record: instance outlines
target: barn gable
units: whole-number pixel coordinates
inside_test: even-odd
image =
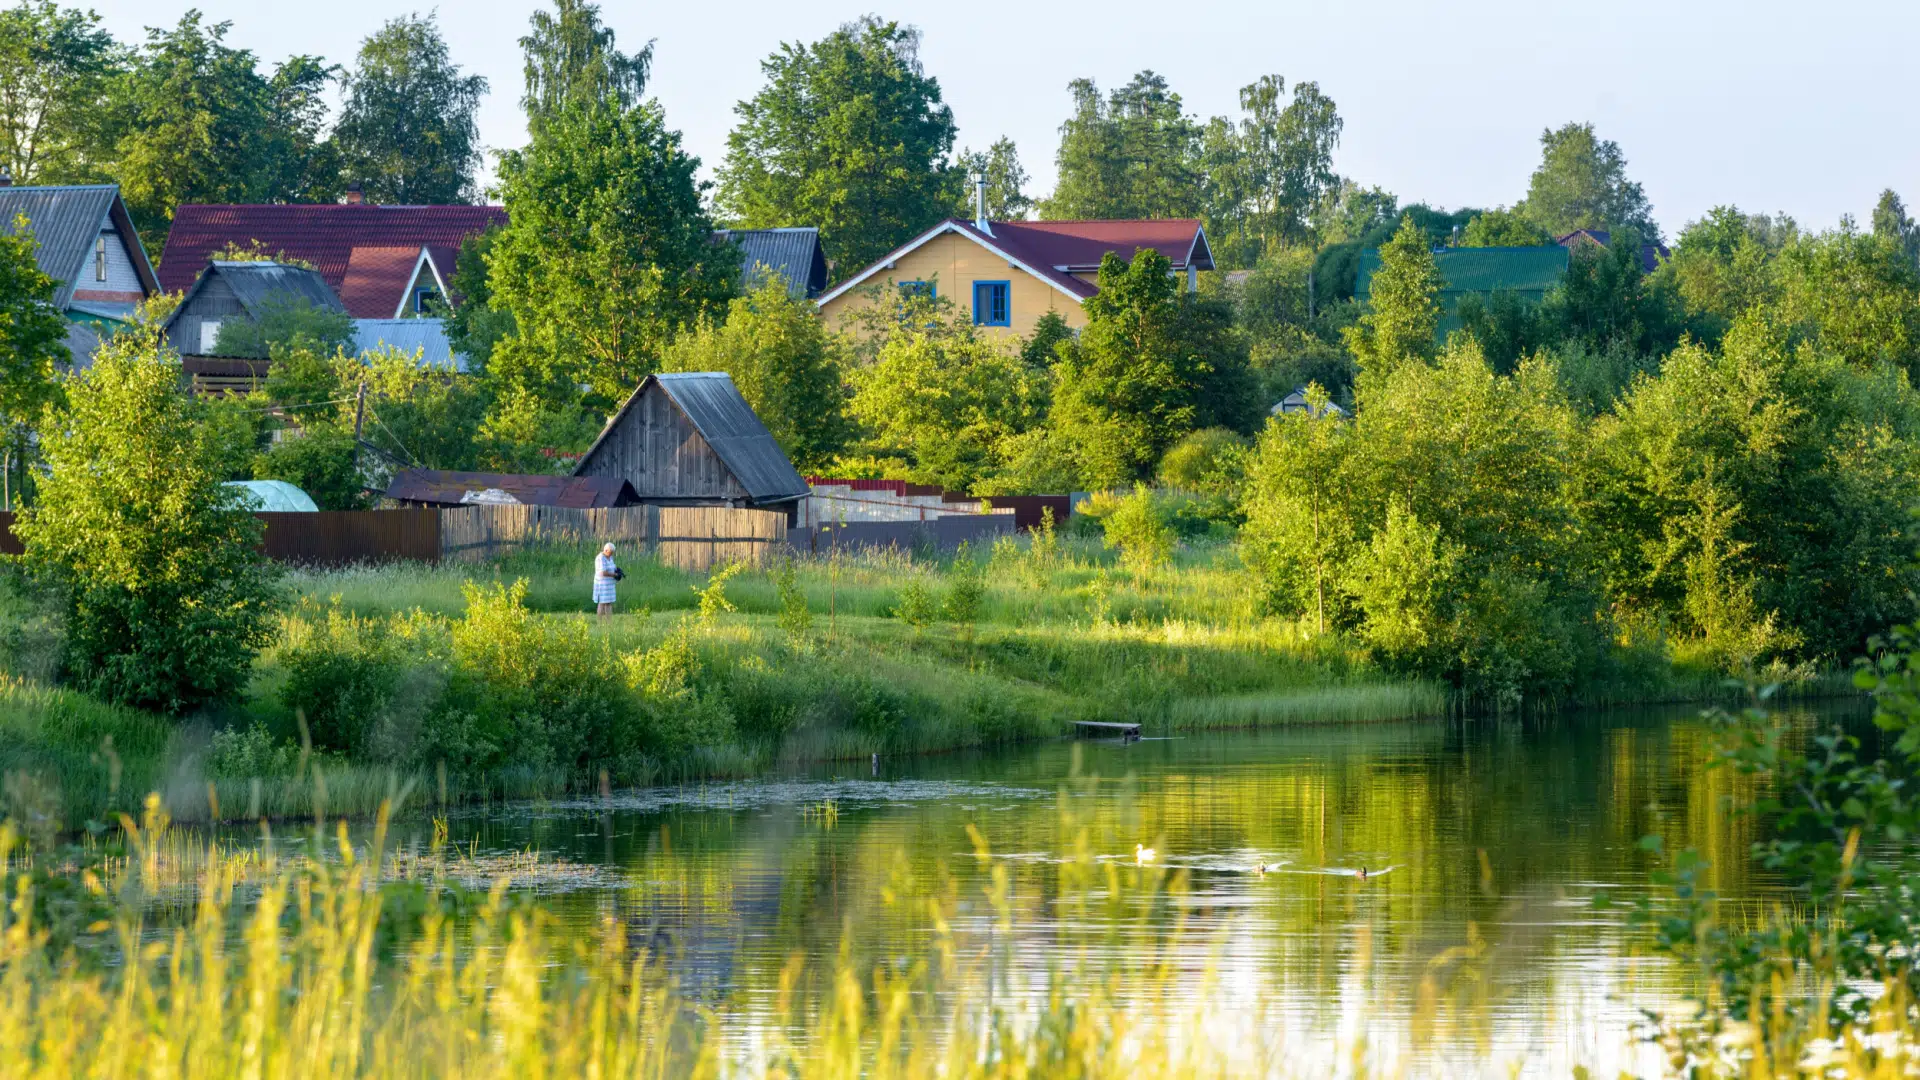
[[[643,502],[764,506],[793,502],[809,493],[809,488],[725,373],[676,373],[648,376],[611,419],[573,471],[575,476],[619,477],[628,481]]]

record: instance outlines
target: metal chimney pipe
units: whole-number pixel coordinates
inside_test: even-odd
[[[987,218],[986,199],[987,179],[983,171],[979,171],[974,174],[974,181],[976,192],[976,213],[975,226],[982,232],[990,236],[992,235],[990,224]]]

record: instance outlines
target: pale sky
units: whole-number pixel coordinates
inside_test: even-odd
[[[1336,102],[1346,126],[1334,163],[1342,175],[1440,206],[1509,204],[1523,196],[1542,128],[1584,120],[1621,145],[1668,236],[1718,203],[1794,215],[1804,226],[1831,227],[1844,212],[1865,219],[1885,186],[1920,202],[1920,68],[1912,54],[1920,33],[1920,4],[1909,0],[1755,0],[1709,3],[1692,0],[1452,0],[1374,0],[1368,4],[1114,0],[1068,3],[870,5],[758,0],[641,4],[612,1],[602,11],[627,50],[657,38],[652,92],[710,174],[723,156],[734,104],[761,86],[760,61],[783,41],[814,40],[868,10],[921,27],[923,60],[955,112],[962,146],[984,147],[1003,134],[1015,139],[1036,195],[1050,190],[1068,80],[1086,75],[1107,89],[1150,67],[1165,76],[1191,113],[1237,115],[1237,89],[1266,73],[1315,82]],[[108,28],[123,40],[139,39],[145,26],[173,23],[190,5],[234,25],[228,40],[272,62],[297,51],[349,64],[361,39],[408,5],[360,0],[294,4],[233,0],[94,0]],[[454,59],[493,83],[479,120],[482,139],[494,149],[524,143],[518,47],[533,0],[470,0],[437,8]]]

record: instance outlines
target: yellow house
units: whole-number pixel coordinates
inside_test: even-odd
[[[837,329],[847,329],[862,310],[891,300],[890,291],[912,291],[948,297],[985,332],[1025,337],[1047,311],[1059,312],[1075,330],[1087,323],[1081,302],[1097,292],[1097,270],[1102,257],[1110,252],[1129,260],[1141,250],[1153,249],[1167,256],[1192,289],[1199,270],[1212,270],[1210,250],[1198,219],[1078,221],[999,221],[948,219],[821,295],[817,303],[824,319]]]

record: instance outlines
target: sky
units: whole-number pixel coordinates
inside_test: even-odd
[[[1161,73],[1198,116],[1238,115],[1237,90],[1265,73],[1318,82],[1346,122],[1334,166],[1353,180],[1445,208],[1511,204],[1524,195],[1543,129],[1583,120],[1620,145],[1668,237],[1717,204],[1793,215],[1803,226],[1830,227],[1845,213],[1865,220],[1884,187],[1920,202],[1920,67],[1910,55],[1920,31],[1920,4],[1909,0],[1738,1],[1374,0],[1369,4],[1112,0],[1096,5],[1039,0],[1013,5],[898,3],[891,7],[744,0],[640,4],[608,0],[602,14],[628,52],[650,38],[657,42],[651,90],[709,175],[722,158],[735,104],[761,87],[760,61],[785,41],[812,41],[869,10],[923,30],[922,61],[955,111],[960,145],[983,148],[1002,135],[1014,138],[1036,195],[1049,191],[1069,80],[1087,76],[1109,89],[1146,67]],[[146,26],[171,24],[190,6],[233,24],[228,40],[271,63],[298,51],[349,64],[362,38],[407,6],[369,0],[264,5],[255,0],[83,0],[121,40],[137,40]],[[519,46],[534,0],[469,0],[437,9],[455,61],[492,82],[478,124],[491,149],[524,143]]]

